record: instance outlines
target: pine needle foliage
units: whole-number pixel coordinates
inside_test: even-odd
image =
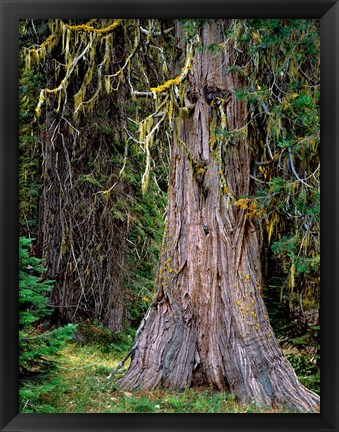
[[[19,278],[19,340],[20,346],[19,363],[20,373],[24,376],[25,374],[46,372],[52,367],[54,358],[60,350],[71,337],[75,329],[75,325],[69,325],[46,331],[41,321],[52,313],[52,309],[48,306],[48,295],[52,289],[54,281],[42,278],[45,270],[41,263],[42,260],[29,254],[29,249],[32,244],[33,239],[21,237],[19,241],[19,257],[20,261]]]
[[[270,277],[281,276],[280,291],[280,301],[286,301],[291,312],[318,309],[320,298],[320,92],[320,29],[319,20],[294,19],[272,19],[270,20],[235,20],[229,31],[230,37],[235,38],[239,58],[246,58],[246,66],[241,68],[236,63],[232,68],[242,76],[246,85],[242,88],[235,91],[238,98],[247,101],[249,108],[249,134],[254,155],[252,172],[253,192],[249,198],[249,203],[256,211],[250,215],[257,221],[261,231],[262,243],[269,269],[266,275],[267,289],[271,283]]]

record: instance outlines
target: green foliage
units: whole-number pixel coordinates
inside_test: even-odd
[[[185,39],[185,44],[187,39],[191,38],[197,35],[199,30],[199,25],[201,25],[202,24],[204,20],[188,19],[181,19],[179,20],[183,27],[183,31]],[[211,20],[205,20],[208,22]]]
[[[164,215],[167,203],[167,184],[168,166],[161,161],[161,149],[159,145],[159,154],[154,154],[155,163],[150,184],[146,194],[142,194],[140,189],[142,172],[140,168],[143,164],[143,156],[140,152],[137,144],[133,143],[129,145],[129,156],[124,173],[123,181],[129,193],[121,195],[114,203],[113,211],[114,217],[127,225],[126,241],[127,251],[127,272],[124,282],[125,289],[127,293],[127,300],[128,322],[133,326],[137,327],[149,305],[154,293],[154,286],[164,227]]]
[[[288,291],[283,289],[284,277],[279,277],[275,276],[271,278],[270,283],[264,294],[264,298],[271,324],[274,330],[276,337],[281,341],[281,345],[286,358],[290,361],[301,383],[306,387],[320,394],[320,325],[310,325],[303,315],[297,315],[292,321],[289,309],[289,303],[291,299]],[[315,307],[314,304],[309,307]]]
[[[19,394],[20,411],[29,412],[54,412],[55,408],[48,404],[42,402],[42,398],[59,388],[60,389],[62,384],[61,380],[52,378],[51,373],[56,364],[56,359],[60,351],[71,338],[77,326],[70,324],[66,326],[50,330],[44,329],[42,320],[51,314],[52,310],[48,306],[48,295],[52,289],[54,281],[41,279],[45,269],[41,264],[42,260],[30,255],[29,250],[32,245],[33,239],[19,237],[19,256],[20,262],[19,271],[19,368],[21,376]]]
[[[264,291],[263,294],[264,301],[266,306],[271,324],[275,334],[278,339],[286,335],[286,325],[290,319],[288,298],[287,297],[287,291],[283,289],[284,287],[284,277],[275,275],[270,278],[269,284]]]
[[[43,280],[42,275],[45,270],[41,264],[41,259],[29,255],[29,249],[32,244],[33,239],[29,239],[21,237],[19,241],[19,257],[20,261],[19,274],[19,341],[20,347],[19,362],[21,374],[46,371],[53,365],[53,359],[60,350],[72,336],[75,326],[70,325],[45,332],[41,320],[51,314],[52,310],[48,306],[48,295],[53,287],[53,281],[49,280]]]
[[[137,324],[141,319],[149,305],[154,293],[154,288],[156,273],[164,228],[164,222],[163,215],[166,205],[166,194],[157,192],[154,185],[150,185],[150,189],[146,195],[142,196],[132,204],[132,213],[134,220],[128,235],[129,243],[128,247],[129,249],[128,259],[130,264],[129,266],[133,271],[133,284],[130,284],[129,278],[126,278],[126,286],[130,289],[129,318],[131,323]]]
[[[111,331],[98,320],[91,322],[82,322],[77,325],[78,335],[78,343],[92,347],[97,347],[97,349],[102,351],[103,354],[109,354],[114,357],[118,357],[121,356],[129,351],[133,342],[136,330],[132,328],[125,329],[125,332],[115,333]]]
[[[54,413],[58,412],[57,408],[55,404],[56,395],[67,392],[68,388],[67,384],[59,377],[54,376],[51,372],[47,374],[42,374],[32,379],[26,379],[21,381],[21,386],[19,392],[19,411],[23,413]]]
[[[254,159],[252,175],[254,179],[252,199],[256,202],[258,221],[262,229],[262,243],[267,251],[266,259],[270,263],[266,286],[267,290],[266,297],[270,296],[270,278],[278,275],[283,278],[280,285],[281,290],[287,293],[280,292],[280,300],[287,299],[291,311],[299,302],[299,293],[303,294],[303,308],[318,308],[320,293],[319,275],[320,269],[320,168],[319,150],[320,128],[320,93],[319,20],[272,19],[272,20],[234,20],[228,32],[241,52],[239,60],[233,67],[242,67],[242,78],[243,86],[235,90],[236,97],[248,102],[250,127],[248,132],[252,138]]]
[[[291,353],[286,352],[286,357],[291,363],[301,383],[308,388],[320,395],[320,326],[313,326],[308,333],[300,337],[290,339],[288,343],[292,343],[295,348]]]
[[[20,162],[19,167],[19,218],[21,234],[29,235],[33,234],[37,231],[38,203],[41,188],[40,169],[39,165],[40,161],[40,141],[37,134],[37,127],[32,125],[35,105],[35,96],[42,84],[42,76],[39,72],[34,74],[25,70],[20,76],[19,87],[19,158]]]
[[[35,237],[39,228],[37,223],[38,217],[38,202],[42,187],[40,162],[41,152],[41,146],[42,142],[41,137],[45,129],[45,124],[38,125],[33,123],[34,117],[34,111],[36,104],[36,98],[47,79],[46,68],[40,67],[33,71],[28,70],[24,68],[24,59],[23,52],[28,46],[32,45],[32,41],[38,44],[48,36],[48,25],[46,21],[40,20],[19,20],[19,27],[20,34],[19,43],[19,64],[20,68],[19,87],[19,220],[20,234],[29,237]]]
[[[47,294],[53,289],[53,281],[49,280],[41,280],[41,275],[45,270],[41,264],[41,260],[29,254],[29,250],[34,240],[22,237],[19,240],[19,258],[20,262],[19,277],[19,299],[20,309],[21,309],[19,322],[22,329],[25,330],[31,326],[31,324],[50,313],[52,311],[47,307],[48,301]]]

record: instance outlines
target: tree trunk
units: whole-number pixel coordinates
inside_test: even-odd
[[[320,398],[300,384],[290,364],[284,357],[274,336],[261,295],[262,278],[256,225],[245,214],[245,210],[235,205],[234,197],[249,195],[251,151],[248,138],[240,134],[229,143],[214,135],[214,126],[230,130],[246,127],[246,104],[230,94],[235,87],[241,87],[240,79],[226,70],[236,60],[232,47],[228,42],[223,51],[215,55],[209,49],[196,53],[189,80],[190,98],[187,104],[191,111],[181,124],[180,131],[175,134],[173,141],[167,221],[157,281],[157,293],[139,329],[132,352],[130,368],[120,382],[124,389],[153,389],[158,386],[175,390],[179,390],[196,385],[215,385],[219,390],[235,393],[241,402],[248,403],[252,401],[273,406],[285,406],[302,411],[314,410]],[[200,39],[203,47],[225,41],[226,22],[216,21],[202,27]],[[181,37],[179,28],[176,36]]]
[[[43,190],[41,202],[41,241],[44,260],[47,271],[47,277],[55,280],[55,285],[51,295],[51,302],[55,310],[54,318],[66,321],[73,321],[80,316],[94,318],[100,321],[114,332],[121,332],[126,314],[125,308],[126,298],[123,284],[126,249],[123,239],[126,233],[126,225],[114,219],[112,209],[123,186],[119,184],[112,195],[106,197],[97,193],[99,187],[91,182],[105,176],[109,180],[104,180],[103,189],[108,189],[118,176],[117,170],[110,161],[112,151],[104,138],[84,133],[83,143],[69,131],[69,125],[62,119],[48,124],[50,133],[44,142],[42,171],[43,175]],[[112,124],[122,124],[121,117],[111,109]]]

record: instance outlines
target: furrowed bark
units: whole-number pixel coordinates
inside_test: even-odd
[[[256,225],[235,202],[234,197],[249,195],[251,151],[249,140],[244,133],[234,136],[231,141],[223,140],[221,150],[214,134],[213,123],[230,131],[246,127],[246,103],[235,98],[233,89],[243,86],[239,77],[226,71],[235,61],[234,48],[227,42],[224,49],[216,54],[207,49],[195,54],[192,71],[189,77],[190,95],[190,113],[184,118],[173,139],[167,223],[157,279],[157,293],[139,330],[131,357],[131,365],[119,384],[126,389],[153,389],[159,386],[176,390],[198,385],[213,385],[220,390],[232,392],[244,403],[254,402],[272,406],[285,406],[298,411],[306,412],[316,410],[320,398],[300,384],[292,367],[283,355],[272,330],[261,294],[262,280],[257,231]],[[227,22],[216,21],[202,27],[200,38],[203,47],[215,43],[225,43]],[[179,27],[176,35],[181,36]]]
[[[51,302],[55,310],[54,319],[71,322],[80,316],[98,319],[114,332],[122,331],[126,314],[126,295],[123,285],[125,259],[127,251],[123,239],[126,233],[126,224],[114,219],[112,208],[116,199],[113,194],[105,196],[97,194],[98,186],[83,179],[106,175],[109,187],[117,175],[113,170],[110,161],[111,151],[104,138],[98,138],[97,143],[93,138],[94,133],[85,135],[86,145],[77,141],[77,136],[70,133],[68,124],[62,119],[58,122],[48,122],[48,136],[44,142],[42,170],[43,182],[43,191],[40,204],[41,230],[41,244],[48,277],[56,281],[51,297]],[[115,191],[117,196],[124,186],[119,184]],[[116,116],[115,122],[122,124],[121,117]]]

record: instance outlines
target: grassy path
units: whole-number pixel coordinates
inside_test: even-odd
[[[128,392],[120,390],[116,382],[118,375],[110,380],[106,378],[123,357],[124,353],[118,355],[106,352],[103,346],[94,344],[80,345],[76,343],[69,343],[61,352],[56,370],[48,376],[51,385],[57,381],[57,384],[52,391],[39,393],[39,387],[34,388],[35,402],[31,402],[27,394],[27,401],[23,400],[23,412],[43,412],[66,413],[238,413],[283,412],[260,408],[254,405],[241,405],[235,399],[234,395],[218,392],[210,388],[188,389],[181,393],[173,392],[167,390],[143,391]]]

